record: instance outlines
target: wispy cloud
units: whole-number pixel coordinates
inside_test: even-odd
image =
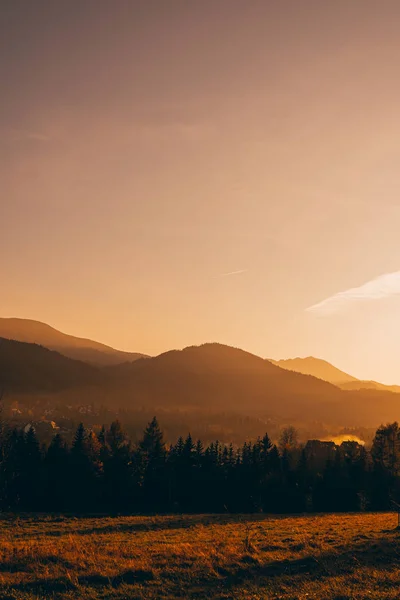
[[[27,132],[26,131],[25,136],[29,139],[40,141],[49,141],[50,139],[50,137],[46,135],[40,133],[34,132]]]
[[[42,142],[48,142],[51,138],[47,135],[39,131],[31,130],[27,130],[11,129],[10,132],[10,138],[15,141],[32,140]]]
[[[329,297],[318,303],[311,306],[306,309],[307,312],[323,315],[333,314],[339,312],[355,302],[377,300],[397,295],[400,295],[400,271],[389,273],[382,275],[358,287],[353,288],[340,292]]]
[[[242,270],[238,270],[225,273],[220,274],[219,277],[225,277],[233,275],[236,275],[244,273],[248,271],[248,269],[240,269]]]

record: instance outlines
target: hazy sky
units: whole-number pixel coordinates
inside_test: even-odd
[[[400,384],[400,1],[392,0],[0,0],[0,315],[39,319],[69,333],[97,339],[118,348],[154,354],[175,347],[217,340],[274,358],[312,355],[325,358],[356,376]]]

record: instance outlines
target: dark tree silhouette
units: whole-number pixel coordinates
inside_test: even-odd
[[[57,434],[50,444],[44,459],[44,468],[46,476],[46,491],[45,496],[48,509],[54,511],[61,511],[68,508],[69,485],[69,455],[67,446],[60,434]]]
[[[168,490],[168,481],[166,475],[166,450],[162,432],[155,416],[145,429],[142,440],[140,440],[136,454],[136,461],[138,480],[141,489],[140,500],[142,508],[147,511],[160,511],[165,510],[169,495]]]
[[[254,441],[248,441],[239,447],[213,442],[206,446],[199,440],[195,443],[190,434],[180,438],[167,451],[157,418],[152,418],[135,447],[117,420],[107,430],[104,426],[98,434],[80,424],[70,446],[57,434],[46,448],[40,448],[33,426],[25,431],[4,429],[1,441],[0,505],[2,509],[15,511],[142,512],[150,513],[171,511],[186,512],[277,512],[386,510],[400,500],[400,434],[397,422],[378,429],[370,452],[355,442],[345,442],[340,446],[319,441],[301,448],[293,436],[283,445],[281,454],[267,434]]]

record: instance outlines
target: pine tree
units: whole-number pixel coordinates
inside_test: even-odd
[[[99,500],[100,482],[100,445],[94,433],[87,431],[81,422],[77,429],[72,446],[70,456],[71,505],[80,510],[93,510]]]
[[[281,458],[277,446],[273,445],[268,454],[268,476],[265,482],[262,499],[263,501],[263,510],[266,512],[282,512],[284,509],[286,493],[283,480],[281,464]]]
[[[201,440],[197,440],[194,450],[193,455],[193,510],[200,513],[207,502],[206,498],[208,493],[207,486],[207,479],[204,467],[204,447]]]
[[[132,510],[134,505],[135,497],[134,491],[135,485],[133,473],[132,453],[129,440],[119,421],[114,421],[107,432],[101,433],[101,437],[104,441],[101,447],[101,456],[103,456],[104,474],[104,492],[103,494],[106,505],[114,510]]]
[[[81,422],[78,427],[76,432],[74,438],[71,451],[72,455],[80,459],[82,455],[86,455],[86,443],[88,434],[82,422]]]
[[[98,435],[98,440],[102,447],[106,445],[106,430],[104,425],[103,425]]]
[[[281,456],[267,434],[253,442],[245,442],[239,450],[215,440],[205,450],[201,440],[194,443],[190,433],[185,439],[181,438],[167,451],[157,419],[153,419],[146,428],[136,448],[132,453],[129,439],[117,420],[107,430],[103,427],[98,435],[79,424],[70,451],[59,434],[54,437],[46,451],[40,448],[34,429],[6,431],[2,440],[0,497],[2,510],[68,510],[95,511],[105,509],[115,511],[136,510],[161,512],[167,510],[206,512],[236,511],[249,512],[262,509],[267,512],[303,511],[312,507],[306,501],[312,494],[313,510],[334,511],[390,509],[392,500],[400,502],[400,430],[397,422],[377,429],[371,453],[359,445],[348,443],[336,449],[334,458],[327,461],[322,475],[316,473],[309,459],[309,452],[297,446],[294,450],[285,445]]]
[[[201,466],[204,455],[204,447],[202,442],[199,438],[196,443],[195,448],[195,463],[197,468],[200,468]]]
[[[273,445],[267,433],[266,432],[261,441],[260,455],[263,465],[263,469],[265,473],[269,472],[270,468],[270,455]]]
[[[43,479],[42,462],[42,456],[34,427],[30,427],[23,439],[22,453],[23,451],[22,467],[23,489],[21,493],[21,504],[28,510],[39,510],[42,492],[44,483]]]
[[[168,481],[166,475],[166,452],[164,438],[156,417],[154,417],[145,430],[142,438],[139,443],[135,457],[139,481],[142,491],[142,501],[145,511],[164,510],[168,502]]]
[[[45,495],[47,508],[52,511],[60,511],[68,508],[67,502],[68,498],[70,481],[68,477],[69,473],[69,454],[67,446],[60,434],[57,434],[51,442],[47,450],[44,460],[44,465],[46,476],[46,493]]]
[[[23,431],[12,429],[4,441],[5,447],[3,470],[2,491],[2,496],[3,508],[10,510],[14,510],[20,507],[23,490],[24,458],[25,440]]]
[[[173,446],[171,451],[175,458],[181,458],[183,454],[185,444],[182,436],[180,436],[177,441],[177,443]]]
[[[112,422],[108,431],[105,436],[108,445],[110,449],[112,454],[116,454],[124,447],[128,444],[128,439],[126,434],[123,430],[120,422],[121,421],[117,420]]]
[[[189,464],[187,465],[191,467],[193,463],[193,459],[195,447],[190,433],[189,433],[184,443],[183,452],[183,454],[185,461]]]
[[[194,474],[195,456],[194,452],[195,448],[190,432],[186,439],[179,438],[174,451],[172,461],[174,472],[174,498],[180,508],[184,512],[192,512],[193,506],[195,499],[195,494],[194,485],[195,487]]]
[[[155,416],[147,426],[144,432],[142,440],[139,443],[139,451],[146,457],[147,461],[159,461],[162,463],[165,459],[166,452],[165,447],[165,443],[163,439],[163,434],[160,428]]]

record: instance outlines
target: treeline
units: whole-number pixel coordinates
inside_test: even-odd
[[[216,439],[224,443],[232,443],[237,446],[247,439],[255,439],[263,434],[267,428],[271,437],[278,437],[283,424],[275,419],[264,419],[233,412],[203,408],[173,409],[134,406],[124,410],[117,404],[112,407],[96,404],[88,404],[66,405],[62,399],[55,402],[40,397],[33,399],[28,398],[19,402],[8,400],[3,411],[4,420],[12,427],[25,427],[28,422],[34,423],[40,442],[50,443],[55,433],[49,422],[54,421],[66,441],[71,444],[79,423],[83,422],[86,428],[98,431],[103,423],[108,427],[116,419],[121,421],[131,440],[136,443],[142,436],[144,429],[155,413],[161,421],[165,439],[174,443],[183,432],[190,432],[195,439],[201,439],[206,446]],[[317,426],[312,431],[302,430],[303,437],[317,437],[326,435],[327,431]],[[368,436],[367,432],[356,430],[355,435]],[[48,422],[43,422],[44,417]]]
[[[339,447],[332,445],[298,445],[295,429],[289,427],[283,432],[277,448],[267,434],[253,443],[248,442],[238,449],[215,441],[205,448],[200,440],[194,441],[190,435],[167,448],[155,417],[147,426],[139,442],[133,445],[117,420],[108,429],[103,427],[98,435],[80,425],[70,446],[57,434],[47,447],[40,446],[33,428],[25,431],[0,427],[0,505],[2,510],[41,511],[152,513],[173,512],[277,512],[385,510],[391,508],[392,502],[400,500],[400,430],[397,423],[380,427],[377,431],[370,451],[355,443],[346,443]],[[328,449],[328,458],[323,454]]]

